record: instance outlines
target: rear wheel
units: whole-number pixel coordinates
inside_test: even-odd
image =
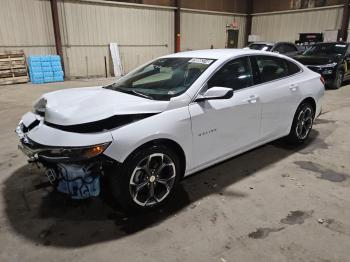
[[[307,140],[313,125],[314,115],[314,110],[311,104],[306,102],[301,104],[298,108],[294,117],[292,126],[289,134],[287,137],[288,142],[292,143],[293,144],[300,144]]]
[[[145,211],[159,207],[172,198],[175,193],[180,177],[181,168],[178,156],[169,148],[162,146],[152,146],[140,150],[128,158],[120,169],[120,173],[110,174],[112,194],[121,206],[129,212]]]

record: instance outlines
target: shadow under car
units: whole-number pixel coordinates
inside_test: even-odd
[[[246,197],[246,193],[232,191],[225,189],[237,182],[254,174],[268,165],[274,164],[296,152],[303,152],[309,145],[314,143],[313,149],[317,149],[317,144],[323,145],[318,137],[319,133],[312,129],[309,140],[304,144],[297,147],[286,146],[283,141],[279,140],[235,157],[184,179],[181,183],[175,198],[163,208],[137,216],[126,216],[119,207],[114,205],[112,198],[107,193],[98,198],[81,201],[67,199],[54,191],[46,182],[46,178],[43,174],[44,170],[26,165],[18,169],[8,177],[4,184],[5,211],[11,226],[17,233],[38,244],[68,247],[78,247],[106,241],[119,239],[161,223],[173,215],[186,211],[196,201],[212,194],[219,194],[229,198]]]

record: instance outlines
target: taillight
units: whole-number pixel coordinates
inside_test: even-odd
[[[320,79],[323,84],[324,86],[325,84],[325,80],[321,75]]]

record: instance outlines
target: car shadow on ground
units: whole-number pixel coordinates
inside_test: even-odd
[[[194,202],[210,195],[219,194],[227,198],[243,198],[249,193],[249,189],[243,192],[236,192],[226,188],[231,185],[256,173],[258,171],[272,164],[276,164],[281,160],[296,152],[302,152],[310,146],[317,150],[317,144],[322,147],[324,142],[318,138],[318,132],[313,130],[307,143],[297,147],[286,146],[284,142],[279,140],[243,154],[200,172],[183,180],[176,198],[163,209],[136,216],[125,216],[108,196],[98,198],[85,201],[71,201],[52,191],[52,187],[47,187],[45,183],[44,170],[25,165],[17,170],[5,181],[3,191],[5,202],[5,211],[9,222],[16,233],[32,241],[37,245],[49,245],[75,248],[101,242],[118,239],[141,231],[146,228],[153,227],[175,215],[180,215],[195,206]]]

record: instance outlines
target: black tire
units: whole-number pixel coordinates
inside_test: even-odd
[[[287,138],[287,142],[291,144],[301,144],[305,142],[308,138],[313,125],[314,117],[315,114],[314,109],[311,103],[305,102],[301,103],[295,113],[291,129],[289,135],[285,138]]]
[[[178,156],[172,149],[161,145],[155,145],[140,149],[127,158],[125,162],[112,173],[108,174],[112,196],[127,213],[137,213],[158,208],[164,205],[175,196],[181,176],[182,178],[181,170],[183,170]],[[147,204],[143,206],[136,202],[141,202],[147,198],[150,198],[151,191],[152,186],[154,196],[151,202],[147,200]],[[174,169],[175,174],[173,179],[169,179],[170,184],[166,187],[163,182],[166,180],[166,176],[170,177]],[[146,161],[150,164],[147,172],[146,169],[138,169],[140,171],[134,171],[140,166],[147,163],[142,161]],[[159,168],[160,159],[171,166],[162,167],[164,169]],[[169,192],[161,201],[156,201],[161,199],[162,195],[168,188],[169,185]],[[161,170],[159,176],[159,180],[153,180],[158,179],[157,170]],[[133,182],[136,185],[131,185],[131,178],[133,178]],[[135,194],[132,193],[138,194],[136,200],[134,200]],[[148,156],[152,156],[150,161],[148,161]],[[141,186],[143,186],[137,191],[136,189]],[[160,155],[164,155],[163,159]],[[162,179],[162,183],[158,182]],[[173,165],[169,163],[172,161]]]
[[[330,87],[332,88],[330,89],[339,89],[342,85],[344,77],[344,74],[342,70],[337,70],[335,78]]]

